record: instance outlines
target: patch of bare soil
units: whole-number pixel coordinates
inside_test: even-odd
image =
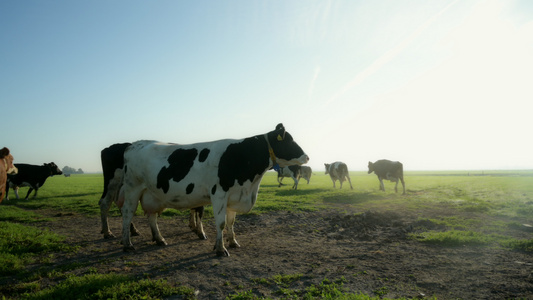
[[[159,219],[159,227],[169,246],[160,247],[151,242],[151,234],[146,217],[135,217],[134,221],[142,235],[132,239],[137,252],[124,254],[118,238],[105,241],[100,233],[100,218],[74,215],[53,215],[57,220],[40,225],[67,237],[67,242],[81,247],[80,252],[57,257],[55,264],[59,267],[75,262],[84,266],[73,271],[80,275],[95,269],[100,273],[112,272],[154,279],[163,278],[174,284],[188,286],[198,290],[198,299],[222,299],[239,291],[251,290],[258,297],[281,298],[277,284],[253,282],[254,278],[270,278],[279,274],[303,274],[300,279],[287,287],[291,289],[304,289],[312,284],[318,284],[325,278],[335,280],[344,277],[344,288],[349,292],[357,292],[394,298],[398,297],[417,298],[436,296],[440,299],[500,299],[533,297],[533,261],[530,253],[492,247],[456,247],[450,248],[427,245],[408,238],[408,234],[424,228],[438,229],[433,223],[390,212],[367,212],[355,215],[352,211],[323,210],[318,212],[283,212],[258,215],[238,215],[235,230],[241,248],[229,249],[230,257],[217,257],[213,251],[215,232],[213,219],[203,220],[208,240],[200,240],[189,230],[187,218]],[[121,229],[121,217],[112,217],[110,221],[111,230],[119,237]],[[523,235],[531,239],[531,232]]]

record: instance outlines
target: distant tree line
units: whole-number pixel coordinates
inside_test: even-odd
[[[84,174],[84,171],[80,168],[76,170],[77,169],[67,166],[65,166],[62,170],[63,174]]]

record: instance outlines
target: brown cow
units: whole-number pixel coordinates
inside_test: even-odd
[[[368,174],[373,172],[377,175],[380,182],[380,190],[385,191],[383,180],[388,180],[396,183],[395,188],[395,192],[398,193],[398,181],[400,180],[402,184],[403,188],[403,194],[406,193],[405,189],[405,185],[403,173],[403,165],[401,162],[382,159],[384,160],[379,160],[373,163],[371,162],[368,163]]]
[[[4,148],[0,149],[0,158],[3,162],[0,162],[0,201],[1,203],[5,195],[6,189],[7,174],[15,174],[19,171],[16,168],[13,163],[14,159],[10,152],[8,148],[4,147]]]

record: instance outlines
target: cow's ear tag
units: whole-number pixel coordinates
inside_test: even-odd
[[[282,141],[283,139],[283,137],[282,136],[278,134],[277,139],[278,141]]]
[[[276,163],[273,167],[273,168],[275,171],[279,171],[280,169],[280,168],[279,164]]]

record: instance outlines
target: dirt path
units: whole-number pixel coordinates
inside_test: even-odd
[[[153,244],[145,217],[134,217],[142,236],[133,238],[136,253],[123,253],[118,239],[104,240],[100,232],[100,223],[98,217],[53,214],[54,221],[38,225],[68,237],[67,242],[83,247],[78,253],[56,259],[57,266],[75,262],[84,266],[73,271],[81,275],[91,269],[103,273],[113,272],[157,279],[164,278],[172,283],[189,286],[197,290],[199,299],[221,299],[238,291],[252,290],[256,296],[278,298],[280,287],[273,283],[257,283],[251,279],[268,278],[281,274],[303,274],[300,279],[287,287],[291,289],[303,289],[311,284],[319,284],[323,279],[338,280],[343,278],[346,291],[393,297],[419,298],[436,296],[440,299],[488,299],[533,298],[533,259],[530,253],[487,247],[465,247],[445,248],[426,245],[407,238],[407,233],[432,224],[425,224],[397,214],[368,212],[360,215],[332,210],[328,211],[297,213],[284,212],[259,215],[241,215],[237,217],[236,232],[241,248],[229,250],[231,257],[217,258],[213,250],[215,231],[212,219],[203,221],[209,240],[200,240],[189,230],[186,218],[160,219],[159,226],[169,245],[163,248]],[[120,232],[120,217],[110,218],[111,229],[118,236]]]

